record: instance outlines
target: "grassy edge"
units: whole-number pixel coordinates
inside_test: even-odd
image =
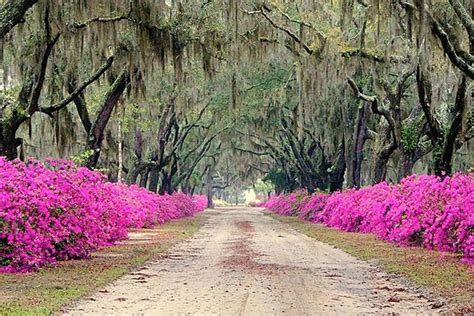
[[[205,216],[200,214],[193,217],[175,220],[159,226],[152,230],[138,230],[157,233],[155,237],[151,243],[141,244],[120,244],[100,250],[90,260],[74,260],[62,262],[53,267],[45,268],[36,273],[24,274],[8,274],[0,275],[0,315],[48,315],[59,312],[63,307],[71,304],[79,299],[92,293],[122,276],[138,268],[149,260],[154,258],[174,245],[196,233],[204,222]]]
[[[458,310],[463,311],[474,311],[474,275],[471,265],[461,262],[461,257],[457,255],[432,251],[417,247],[399,247],[393,244],[377,239],[373,234],[367,234],[346,232],[327,227],[321,224],[310,223],[295,217],[282,216],[265,211],[266,215],[281,222],[286,223],[296,230],[310,237],[340,249],[362,260],[374,262],[388,272],[401,276],[415,285],[424,287],[444,298]]]

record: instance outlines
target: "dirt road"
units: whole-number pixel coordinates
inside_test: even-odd
[[[181,314],[258,315],[279,314],[292,315],[347,314],[388,314],[393,312],[404,314],[435,314],[428,299],[377,269],[371,264],[358,260],[344,252],[310,238],[267,216],[260,209],[236,208],[205,211],[208,217],[206,223],[194,237],[172,248],[162,259],[149,263],[140,270],[123,277],[90,297],[83,300],[68,312],[73,315],[110,314],[158,315]]]

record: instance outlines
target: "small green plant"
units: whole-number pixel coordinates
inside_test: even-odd
[[[77,167],[78,166],[84,166],[89,158],[94,154],[94,150],[90,149],[89,149],[77,155],[71,157],[71,159]]]
[[[408,124],[403,124],[401,132],[403,150],[407,152],[410,152],[416,149],[418,142],[418,138],[417,131],[416,122],[412,122]]]

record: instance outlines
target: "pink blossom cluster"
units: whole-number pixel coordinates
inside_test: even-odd
[[[303,190],[299,190],[285,195],[274,195],[269,198],[269,200],[259,206],[267,208],[278,214],[288,216],[296,216],[299,214],[302,200],[305,200],[307,197],[307,191]]]
[[[17,160],[9,161],[0,156],[0,272],[20,272],[33,271],[46,264],[53,264],[58,260],[64,260],[88,257],[93,250],[110,245],[119,240],[127,238],[127,229],[149,227],[177,218],[189,216],[204,209],[207,203],[206,196],[191,196],[181,193],[170,195],[157,195],[137,186],[131,186],[107,182],[104,175],[82,167],[76,168],[71,161],[50,160],[45,163],[30,159],[25,163]]]
[[[463,253],[465,261],[474,263],[474,174],[465,175],[459,173],[443,179],[425,175],[421,176],[413,175],[402,180],[399,184],[391,185],[384,182],[376,185],[362,188],[358,190],[352,189],[331,194],[317,193],[309,195],[301,191],[284,195],[272,196],[263,206],[279,214],[293,216],[299,216],[308,221],[321,223],[344,231],[368,233],[373,233],[381,239],[403,246],[419,246],[434,250]]]

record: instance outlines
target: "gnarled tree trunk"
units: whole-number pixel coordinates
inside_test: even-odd
[[[151,167],[149,172],[148,175],[148,190],[153,192],[157,192],[160,179],[160,171],[158,167],[154,166],[152,167]]]
[[[452,160],[458,136],[461,130],[463,115],[465,111],[467,100],[467,80],[466,75],[462,77],[458,85],[455,102],[452,113],[453,120],[447,133],[443,132],[439,122],[432,110],[431,89],[431,82],[429,77],[422,71],[421,66],[417,67],[417,86],[419,99],[428,125],[430,130],[429,136],[433,147],[433,163],[434,173],[438,176],[443,177],[452,173]]]
[[[93,154],[88,159],[86,166],[91,169],[95,168],[98,162],[104,136],[104,132],[113,110],[120,98],[126,88],[129,77],[127,71],[123,71],[117,78],[107,92],[104,101],[95,121],[88,134],[87,149],[93,150]]]
[[[456,141],[458,136],[461,131],[462,127],[463,116],[464,116],[467,103],[467,96],[468,96],[466,76],[463,76],[458,86],[458,90],[456,96],[455,104],[452,112],[453,118],[451,122],[451,125],[445,137],[442,154],[439,162],[440,166],[438,168],[443,172],[448,175],[452,173],[452,161],[454,153],[456,149]]]
[[[329,187],[330,193],[342,189],[344,181],[344,176],[346,168],[345,153],[345,142],[343,141],[338,150],[338,154],[335,162],[331,168],[329,172]]]

